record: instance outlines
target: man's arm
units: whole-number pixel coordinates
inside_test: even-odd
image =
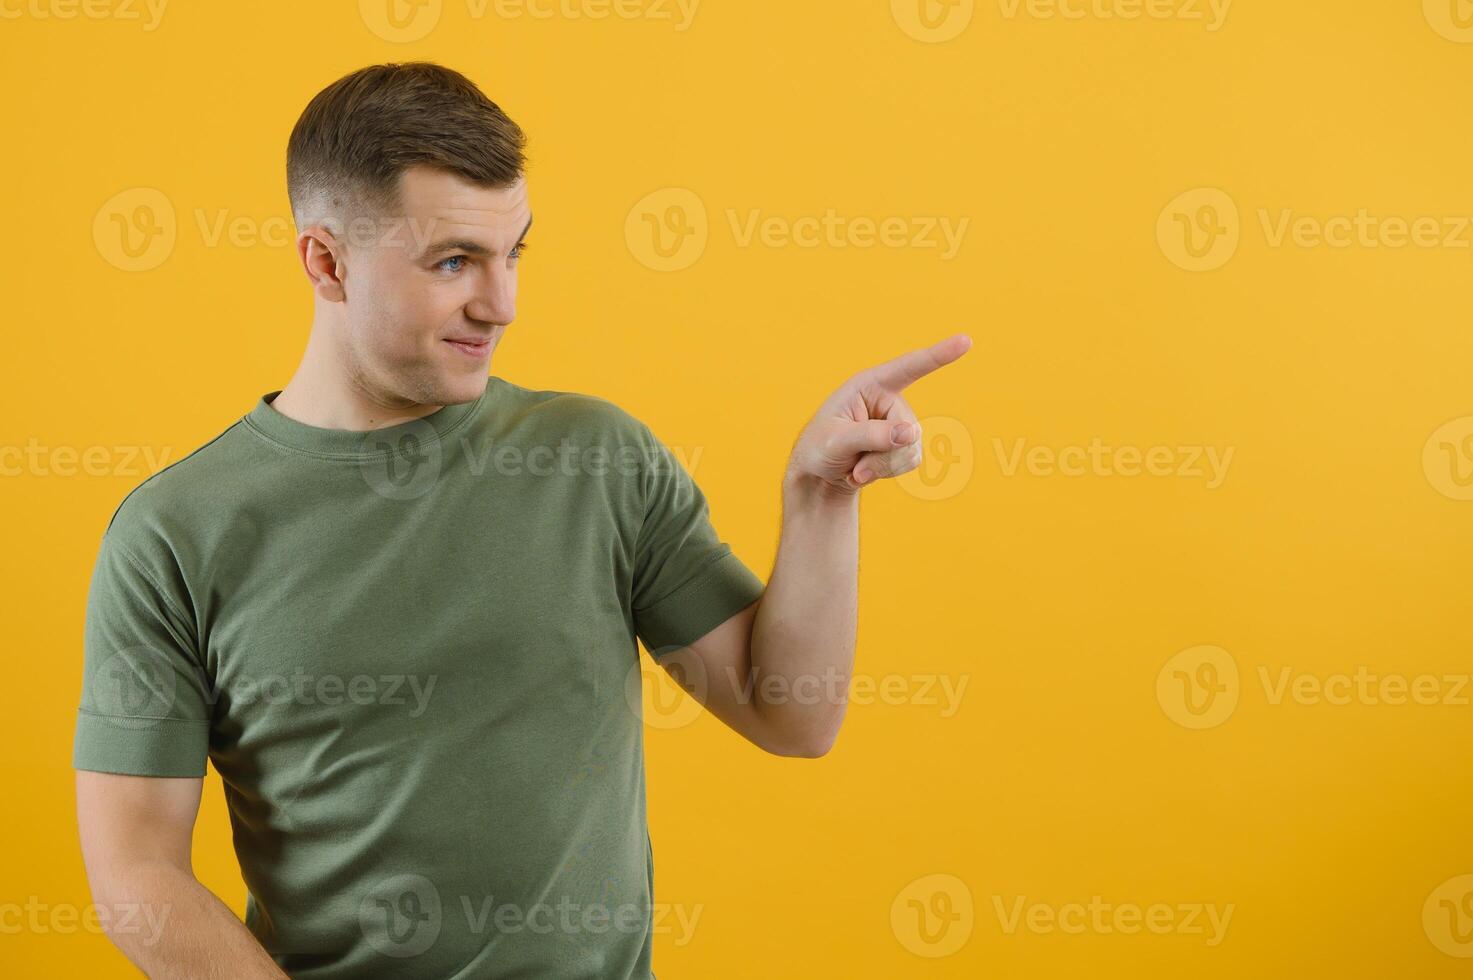
[[[783,520],[776,562],[762,598],[688,647],[661,658],[660,663],[679,680],[678,664],[697,671],[707,682],[694,692],[716,717],[762,749],[784,756],[820,757],[834,745],[845,714],[856,643],[859,490],[878,479],[898,476],[919,466],[923,455],[919,421],[899,392],[913,382],[962,356],[970,347],[970,339],[961,334],[854,375],[826,401],[796,442],[782,486]]]
[[[678,681],[698,675],[705,683],[683,686],[723,723],[766,752],[781,756],[815,758],[828,753],[842,722],[854,656],[857,609],[858,497],[812,496],[800,487],[784,493],[783,529],[774,569],[761,599],[735,615],[686,648],[669,653],[657,661]]]
[[[247,980],[287,977],[233,912],[192,875],[192,834],[202,790],[202,779],[134,776],[79,770],[76,783],[78,823],[84,860],[94,902],[105,909],[108,937],[148,976],[158,978],[241,978]]]

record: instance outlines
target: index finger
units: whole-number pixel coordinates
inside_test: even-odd
[[[970,349],[972,341],[967,334],[957,334],[928,347],[909,352],[877,366],[870,371],[870,378],[889,390],[898,392],[926,375],[958,359]]]

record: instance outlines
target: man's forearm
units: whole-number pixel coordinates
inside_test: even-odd
[[[113,908],[144,909],[154,913],[128,916],[129,928],[118,925],[108,930],[109,937],[129,959],[151,978],[239,978],[243,980],[281,980],[286,976],[237,916],[217,897],[188,872],[163,861],[148,861],[132,864],[107,885],[105,905]]]
[[[822,755],[833,744],[844,717],[854,659],[857,623],[858,536],[859,498],[810,481],[784,481],[782,530],[774,568],[755,615],[751,644],[754,703],[772,731],[806,755]]]

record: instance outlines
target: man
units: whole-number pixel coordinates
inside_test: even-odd
[[[766,588],[714,532],[703,493],[649,428],[607,400],[568,392],[529,390],[487,373],[492,353],[514,317],[518,263],[532,222],[520,129],[461,74],[426,63],[367,67],[314,97],[290,136],[287,171],[300,260],[314,293],[314,321],[299,370],[214,440],[142,484],[118,508],[102,540],[88,599],[84,688],[74,747],[82,850],[97,903],[142,906],[167,924],[158,937],[115,928],[112,939],[140,967],[155,977],[426,977],[651,978],[652,854],[646,824],[637,638],[726,725],[771,754],[817,758],[835,742],[846,699],[754,699],[752,680],[849,679],[856,633],[858,488],[919,465],[921,433],[900,389],[969,349],[961,335],[854,376],[825,403],[797,440],[782,484],[783,536]],[[207,758],[222,776],[249,903],[244,925],[191,875],[190,844]]]

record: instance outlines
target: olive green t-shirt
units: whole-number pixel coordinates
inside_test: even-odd
[[[79,769],[152,776],[200,777],[210,759],[222,778],[248,898],[246,924],[289,975],[305,978],[651,978],[653,855],[647,828],[637,637],[655,657],[688,645],[761,597],[764,584],[714,533],[706,500],[683,465],[647,426],[607,400],[576,393],[530,390],[492,376],[481,398],[374,432],[322,429],[291,420],[270,406],[274,391],[206,446],[150,478],[123,501],[101,542],[87,604],[84,684],[73,761]]]

